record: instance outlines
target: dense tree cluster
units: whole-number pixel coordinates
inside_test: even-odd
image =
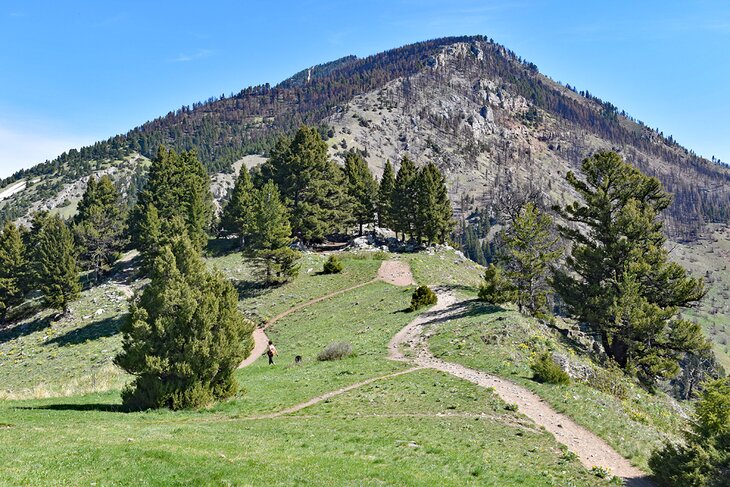
[[[142,255],[145,269],[150,270],[156,256],[171,236],[178,235],[182,232],[186,233],[195,247],[200,251],[206,245],[213,215],[213,206],[208,175],[194,152],[179,153],[161,147],[151,164],[147,184],[141,192],[131,216],[131,232],[132,242]]]
[[[127,243],[126,236],[126,227],[127,215],[118,192],[109,176],[103,176],[97,181],[93,176],[89,179],[86,190],[78,206],[77,213],[73,220],[73,231],[80,254],[80,262],[87,271],[92,271],[97,283],[105,272],[109,271],[113,263],[117,260]]]

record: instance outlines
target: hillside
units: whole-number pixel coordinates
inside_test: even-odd
[[[670,233],[677,238],[692,238],[704,229],[705,222],[727,222],[730,197],[730,170],[700,158],[675,142],[587,92],[578,93],[541,75],[535,66],[487,38],[478,36],[445,38],[409,45],[360,59],[352,56],[305,70],[273,87],[268,85],[246,88],[234,96],[217,98],[181,108],[119,136],[63,154],[56,159],[18,173],[0,183],[0,187],[39,178],[46,190],[40,194],[21,191],[0,202],[0,218],[20,218],[40,199],[44,200],[100,168],[137,155],[151,157],[161,143],[180,150],[195,149],[211,173],[230,172],[232,163],[244,155],[265,153],[280,134],[290,133],[302,123],[322,126],[323,133],[332,135],[332,155],[352,146],[366,151],[370,164],[377,170],[388,157],[396,163],[406,152],[421,162],[431,159],[449,174],[455,203],[470,196],[462,211],[477,207],[495,207],[502,193],[530,186],[540,189],[549,201],[559,201],[564,193],[563,175],[583,158],[601,148],[614,148],[645,172],[659,177],[676,198],[668,216]]]
[[[208,265],[224,272],[239,287],[241,309],[259,323],[292,308],[297,310],[277,320],[267,331],[281,352],[274,368],[261,359],[236,373],[243,388],[235,398],[198,411],[125,413],[120,406],[119,387],[130,379],[111,366],[111,358],[119,349],[118,319],[127,311],[124,296],[139,283],[124,264],[110,281],[86,291],[68,318],[52,325],[35,316],[4,332],[0,341],[0,372],[5,400],[0,402],[3,438],[0,448],[5,480],[11,484],[90,483],[140,484],[264,482],[273,484],[362,485],[477,484],[496,485],[610,485],[596,464],[623,476],[642,475],[649,452],[665,438],[674,438],[684,423],[682,410],[664,394],[650,395],[627,379],[621,394],[607,392],[578,380],[564,387],[530,381],[526,363],[533,351],[548,345],[567,358],[573,368],[601,368],[582,353],[578,344],[509,308],[486,307],[473,300],[482,269],[448,248],[427,253],[393,254],[379,252],[341,253],[346,268],[341,275],[320,275],[324,255],[305,253],[300,277],[282,287],[263,289],[253,286],[247,262],[235,253],[207,258]],[[505,404],[503,392],[413,359],[420,346],[394,340],[409,328],[426,339],[433,354],[455,367],[466,364],[474,374],[493,374],[536,393],[560,417],[561,428],[594,438],[582,449],[540,428],[542,417],[533,414],[521,395]],[[385,258],[410,266],[415,281],[439,288],[440,306],[422,313],[405,313],[412,289],[373,279]],[[321,362],[315,358],[329,343],[349,342],[354,354],[341,360]],[[603,461],[614,450],[631,461],[620,467]],[[304,357],[301,365],[294,365],[295,354]]]

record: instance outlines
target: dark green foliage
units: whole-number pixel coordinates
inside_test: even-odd
[[[230,234],[237,234],[243,237],[248,234],[248,226],[253,216],[252,211],[254,196],[254,189],[249,172],[246,167],[242,167],[231,194],[230,199],[223,210],[221,218],[221,228],[226,232]]]
[[[684,433],[684,444],[675,444],[667,443],[662,449],[655,452],[649,460],[650,467],[661,484],[671,487],[726,487],[730,481],[730,379],[724,378],[707,383],[696,404],[691,429]]]
[[[21,303],[24,295],[24,281],[23,277],[26,271],[25,247],[22,240],[20,232],[12,222],[7,222],[0,234],[0,323],[2,323],[7,313],[8,309]]]
[[[423,307],[433,305],[437,303],[437,295],[427,286],[424,285],[420,286],[413,292],[409,309],[409,311],[415,311]]]
[[[685,171],[686,177],[679,178],[672,170],[662,174],[664,185],[678,197],[667,216],[671,223],[671,230],[684,236],[694,236],[704,221],[727,222],[730,194],[729,177],[723,167],[700,157],[641,123],[633,124],[617,113],[617,108],[586,92],[581,93],[583,99],[539,75],[532,64],[523,61],[511,51],[482,36],[464,36],[438,39],[416,43],[362,58],[348,57],[298,74],[274,87],[264,85],[249,87],[230,97],[216,97],[177,109],[128,132],[77,150],[72,150],[51,161],[20,171],[0,182],[0,187],[20,179],[57,173],[63,168],[71,179],[88,175],[93,161],[116,160],[134,151],[153,158],[160,144],[172,147],[178,152],[195,149],[210,172],[228,170],[232,162],[247,154],[261,153],[270,150],[280,134],[293,134],[302,123],[316,125],[352,99],[354,95],[373,91],[396,79],[405,79],[402,96],[395,103],[405,103],[418,94],[419,84],[409,81],[411,77],[423,69],[425,59],[429,59],[446,46],[458,42],[468,43],[484,56],[467,55],[459,59],[459,67],[480,77],[498,79],[506,91],[530,101],[530,106],[604,139],[616,146],[630,146],[652,158],[662,160]],[[475,103],[482,104],[484,99],[479,89],[463,93]],[[22,216],[17,210],[2,208],[0,212],[0,222],[9,216]],[[441,130],[449,130],[434,112],[432,121]],[[260,116],[263,123],[251,123]],[[427,75],[441,76],[436,70]]]
[[[346,192],[347,184],[342,170],[328,157],[327,146],[315,127],[301,126],[292,140],[283,137],[272,152],[271,156],[261,168],[260,179],[264,181],[271,180],[276,184],[289,210],[293,235],[306,242],[322,242],[328,234],[345,231],[352,222],[352,200]]]
[[[600,337],[606,353],[622,367],[650,385],[658,378],[674,377],[678,371],[678,363],[685,353],[707,349],[708,345],[698,325],[680,318],[679,309],[696,303],[704,294],[703,281],[689,277],[682,267],[668,260],[660,213],[670,204],[670,198],[657,179],[646,176],[611,152],[603,152],[584,160],[581,169],[586,180],[580,180],[571,172],[566,178],[582,199],[560,210],[563,218],[577,225],[560,228],[562,234],[573,242],[572,253],[567,260],[567,269],[556,271],[552,283],[565,302],[570,313],[590,326]]]
[[[74,219],[73,231],[80,254],[81,264],[88,270],[92,271],[97,283],[103,274],[109,271],[112,265],[118,258],[127,243],[125,235],[126,229],[126,213],[119,194],[109,176],[104,176],[97,182],[94,176],[90,178],[85,192],[79,205],[77,214]]]
[[[377,197],[377,203],[378,223],[380,227],[387,228],[394,228],[394,223],[392,210],[393,198],[393,194],[395,187],[395,174],[389,159],[385,164],[383,173],[379,185]]]
[[[548,215],[541,213],[533,203],[527,203],[520,211],[511,226],[502,233],[503,251],[499,261],[504,266],[506,279],[510,281],[515,291],[515,299],[520,311],[535,315],[545,314],[546,302],[546,297],[549,287],[547,281],[549,268],[558,258],[562,253],[557,244],[558,239],[554,232],[552,220]]]
[[[116,364],[137,378],[122,394],[124,405],[135,410],[165,407],[179,409],[205,406],[216,400],[230,397],[238,390],[234,374],[240,362],[252,351],[253,323],[245,319],[237,309],[238,295],[231,283],[220,274],[208,273],[196,247],[185,234],[172,239],[170,244],[163,247],[155,260],[150,283],[139,298],[132,303],[131,313],[122,326],[123,338],[123,350],[115,359]]]
[[[484,279],[484,283],[480,286],[478,294],[480,300],[494,304],[501,304],[514,301],[516,298],[517,292],[512,282],[504,276],[502,268],[490,263],[485,272]]]
[[[155,257],[145,248],[146,244],[160,249],[181,231],[185,231],[197,249],[202,249],[207,242],[207,234],[213,214],[212,196],[210,192],[208,175],[198,160],[195,152],[184,152],[180,154],[161,147],[152,163],[147,184],[140,194],[132,216],[131,232],[134,246],[147,257]],[[155,207],[159,221],[159,241],[151,242],[151,235],[145,233],[144,227],[151,225],[150,205]],[[151,264],[147,259],[144,264],[148,270]]]
[[[539,382],[553,384],[567,384],[570,382],[570,378],[566,372],[554,361],[551,352],[545,352],[538,355],[535,359],[531,361],[530,366],[533,372],[533,378]]]
[[[329,345],[317,355],[317,361],[323,361],[340,360],[348,357],[352,355],[352,348],[349,343],[341,342],[334,342]]]
[[[287,209],[281,201],[277,187],[272,181],[267,181],[261,189],[255,192],[252,213],[253,217],[249,226],[250,239],[246,251],[252,252],[261,269],[264,279],[267,284],[286,282],[299,273],[299,267],[297,263],[300,253],[288,247],[292,241]]]
[[[378,189],[378,183],[374,178],[369,168],[367,163],[360,153],[351,151],[347,155],[345,160],[344,171],[347,182],[347,192],[354,202],[352,207],[353,211],[353,215],[359,228],[359,234],[362,235],[364,225],[374,223],[375,219],[376,205],[376,201]]]
[[[395,187],[393,191],[392,212],[392,222],[393,226],[392,230],[403,235],[404,240],[407,235],[414,236],[416,221],[417,198],[416,191],[416,180],[418,172],[413,161],[404,155],[395,182]]]
[[[331,255],[323,265],[323,274],[333,274],[342,272],[343,268],[343,264],[341,260],[335,255]]]
[[[444,176],[433,163],[429,162],[418,171],[414,185],[413,193],[415,200],[415,211],[414,230],[419,243],[424,237],[427,243],[438,242],[445,242],[455,225],[451,203],[449,198]]]
[[[42,225],[33,229],[32,266],[35,280],[43,294],[44,300],[47,306],[66,312],[70,303],[78,298],[81,289],[76,257],[76,251],[72,234],[66,223],[57,215],[34,220]]]

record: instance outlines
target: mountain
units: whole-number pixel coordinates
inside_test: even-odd
[[[672,256],[711,283],[711,292],[695,315],[716,343],[719,358],[730,367],[730,305],[724,297],[730,294],[730,277],[724,263],[729,254],[725,226],[730,218],[730,168],[703,158],[591,93],[562,85],[541,74],[536,66],[484,36],[442,38],[413,44],[363,58],[349,56],[302,71],[273,87],[266,85],[246,88],[234,96],[216,98],[180,108],[121,135],[61,155],[55,159],[20,172],[0,182],[0,222],[12,218],[26,223],[31,212],[46,208],[68,217],[73,214],[90,174],[111,174],[132,202],[145,180],[145,168],[160,143],[178,150],[195,149],[211,174],[213,194],[219,202],[227,196],[237,170],[260,163],[279,135],[290,134],[302,123],[318,126],[330,146],[330,155],[341,162],[347,149],[361,149],[377,175],[388,158],[398,167],[402,155],[409,154],[419,165],[433,160],[446,175],[457,216],[467,218],[476,211],[495,216],[500,207],[524,193],[540,199],[545,206],[569,202],[573,196],[564,174],[577,168],[583,158],[599,150],[612,149],[646,173],[657,176],[675,198],[665,215],[665,228],[673,241]]]
[[[350,56],[302,71],[273,87],[266,85],[246,88],[236,95],[188,105],[118,136],[63,154],[56,159],[19,172],[3,181],[1,187],[38,177],[45,187],[36,197],[24,198],[21,192],[3,201],[0,219],[21,217],[36,198],[41,199],[97,170],[153,155],[160,143],[179,150],[195,149],[211,173],[230,172],[233,163],[248,154],[265,154],[279,135],[291,132],[303,123],[318,125],[333,137],[333,157],[350,146],[364,150],[375,170],[388,158],[396,162],[407,152],[419,161],[432,160],[448,173],[454,199],[465,213],[474,208],[494,206],[503,192],[530,186],[540,189],[548,200],[559,201],[568,195],[563,175],[588,155],[600,149],[615,149],[644,172],[657,176],[676,197],[667,217],[669,231],[675,238],[692,239],[703,231],[705,223],[728,222],[730,197],[730,169],[701,157],[588,92],[577,92],[540,74],[536,66],[483,36],[444,38],[413,44],[363,58]]]

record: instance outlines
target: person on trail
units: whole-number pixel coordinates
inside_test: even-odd
[[[276,348],[271,340],[269,340],[269,346],[268,344],[267,354],[269,362],[268,361],[269,365],[275,365],[273,358],[274,356],[278,354]]]

